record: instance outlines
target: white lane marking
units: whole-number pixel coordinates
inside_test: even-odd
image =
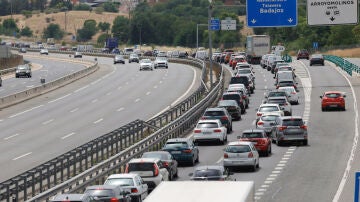
[[[54,121],[54,119],[51,119],[42,123],[44,125],[46,125]]]
[[[160,80],[159,83],[162,84],[164,82]]]
[[[101,81],[103,79],[99,79],[94,81],[91,83],[93,85]]]
[[[49,104],[60,100],[65,98],[71,95],[71,93],[70,93],[66,95],[58,98],[54,100],[52,100],[48,102]]]
[[[118,90],[122,89],[122,86],[120,86],[117,88]]]
[[[17,134],[12,135],[5,138],[4,139],[4,140],[8,140],[17,136],[19,136],[18,132]]]
[[[138,98],[133,102],[139,102],[140,100],[140,98]]]
[[[0,92],[5,90],[3,89],[1,89]]]
[[[256,120],[253,120],[252,124],[250,125],[255,125],[256,124]]]
[[[78,108],[76,108],[70,111],[72,113],[80,109]]]
[[[146,95],[150,95],[151,93],[152,92],[147,92]]]
[[[223,157],[222,157],[215,163],[217,164],[221,163],[223,161]]]
[[[128,82],[124,83],[127,85],[130,83]]]
[[[267,79],[264,79],[264,82],[267,82]]]
[[[197,76],[197,73],[195,69],[191,69],[193,70],[193,79],[191,84],[185,93],[182,95],[167,107],[149,119],[149,120],[157,116],[170,108],[170,106],[173,106],[174,105],[182,99],[188,94],[195,84]],[[155,86],[154,87],[155,89]],[[157,86],[156,87],[157,89]]]
[[[102,77],[100,78],[104,79],[108,78],[110,75],[111,74],[108,74]],[[113,73],[113,72],[112,71],[112,73]]]
[[[124,110],[124,108],[122,107],[116,110],[119,111],[117,112]]]
[[[112,92],[108,92],[106,95],[108,96],[112,94]]]
[[[268,188],[270,186],[268,185],[261,185],[262,188]]]
[[[94,103],[98,101],[98,100],[99,99],[95,99],[90,102]]]
[[[268,87],[266,86],[264,87],[265,91]]]
[[[74,132],[70,133],[69,134],[62,137],[60,138],[64,140],[65,139],[75,134]]]
[[[270,174],[269,177],[271,177],[275,178],[279,175],[277,174]]]
[[[156,88],[155,89],[159,86],[156,85],[152,88]]]
[[[32,154],[32,152],[28,152],[30,153],[27,153],[12,159],[14,161],[18,160],[19,159],[27,156],[31,154]]]
[[[1,119],[0,122],[3,122],[5,120]]]
[[[357,104],[357,100],[356,96],[355,91],[350,81],[345,74],[337,69],[347,81],[351,89],[352,94],[354,101],[353,108],[354,106],[355,116],[354,124],[355,134],[353,139],[353,143],[350,155],[349,154],[349,158],[347,162],[347,165],[340,183],[335,195],[333,199],[334,202],[337,201],[338,201],[345,186],[351,170],[351,167],[354,160],[356,149],[357,151],[357,147],[359,136],[359,128],[358,130],[359,124],[358,126],[359,119],[358,108]]]
[[[92,123],[96,124],[99,123],[103,121],[103,118],[101,118],[99,119]]]
[[[15,117],[23,114],[29,112],[33,110],[44,106],[45,105],[40,105],[35,107],[34,107],[24,111],[18,113],[10,116],[9,118],[14,118]]]
[[[84,86],[74,91],[74,93],[80,92],[80,91],[85,89],[89,87],[89,85],[85,85],[87,86]]]
[[[31,88],[35,86],[33,85],[29,85],[31,86],[26,86],[27,88]]]

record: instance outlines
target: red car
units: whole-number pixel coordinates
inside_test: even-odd
[[[321,107],[322,111],[324,111],[331,108],[336,108],[345,111],[345,99],[346,95],[342,92],[338,91],[327,91],[329,92],[325,92],[321,97],[320,95],[321,101]]]
[[[309,53],[307,49],[302,49],[298,51],[297,56],[297,60],[301,59],[305,59],[309,60]]]
[[[258,151],[260,154],[264,154],[265,156],[269,156],[269,153],[270,155],[272,151],[271,146],[271,141],[270,137],[266,134],[265,130],[257,129],[253,129],[249,130],[244,130],[241,136],[238,136],[239,141],[244,141],[253,142],[255,147]]]

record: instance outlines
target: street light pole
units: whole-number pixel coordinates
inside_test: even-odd
[[[210,0],[210,4],[208,8],[208,29],[209,45],[209,63],[210,79],[210,87],[212,90],[213,84],[213,73],[212,68],[213,70],[212,65],[213,65],[212,62],[212,44],[211,31],[211,27],[212,11],[212,1]]]

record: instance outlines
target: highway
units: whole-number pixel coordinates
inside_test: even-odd
[[[292,63],[296,68],[300,90],[300,104],[293,106],[293,115],[302,115],[308,126],[309,146],[296,145],[280,146],[272,145],[272,156],[260,158],[260,168],[254,173],[246,169],[236,170],[232,178],[238,180],[250,180],[255,182],[255,197],[257,201],[333,201],[351,201],[353,196],[353,171],[344,177],[344,172],[349,168],[348,161],[352,159],[350,163],[359,169],[359,165],[354,164],[355,160],[350,156],[352,150],[359,155],[359,151],[354,145],[354,139],[358,134],[354,121],[357,121],[357,113],[355,113],[353,92],[357,92],[359,82],[354,78],[350,78],[351,82],[356,83],[353,91],[347,79],[335,68],[331,67],[329,63],[324,66],[310,66],[307,60],[296,60]],[[251,103],[249,108],[241,121],[233,122],[233,132],[227,136],[229,141],[236,140],[236,136],[246,129],[255,128],[256,109],[264,97],[265,90],[274,89],[274,81],[271,73],[255,65],[256,85],[255,93],[250,97]],[[319,95],[328,90],[338,90],[346,92],[346,111],[333,111],[321,112]],[[200,163],[196,165],[222,164],[223,145],[202,145],[200,147]],[[179,168],[179,180],[189,180],[189,174],[193,172],[193,167],[185,166]]]
[[[0,182],[5,180],[28,170],[62,154],[97,137],[101,136],[122,126],[136,119],[148,120],[163,110],[185,98],[199,86],[200,70],[184,65],[170,63],[169,69],[157,69],[153,71],[138,71],[139,64],[135,63],[122,65],[122,64],[113,65],[113,58],[97,58],[101,68],[96,72],[67,86],[17,105],[4,109],[0,115],[0,150],[1,154],[0,159]],[[42,60],[38,62],[44,66],[53,66],[57,62]],[[94,57],[86,56],[83,58],[94,61]],[[60,66],[71,66],[59,63]]]

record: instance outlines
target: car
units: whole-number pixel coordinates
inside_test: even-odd
[[[242,69],[238,69],[235,76],[237,76],[246,75],[250,77],[253,82],[255,82],[255,72],[254,72],[249,68],[240,68]]]
[[[266,91],[265,98],[266,100],[263,102],[266,103],[267,99],[271,97],[279,97],[284,96],[289,97],[288,93],[284,90],[281,90],[277,89],[275,90],[271,90],[267,92]],[[281,88],[283,88],[282,86]]]
[[[168,69],[168,61],[166,57],[156,57],[154,61],[154,68],[156,69],[160,67],[164,67],[164,68]]]
[[[114,58],[114,64],[120,63],[125,64],[125,60],[123,55],[115,55]]]
[[[97,201],[93,197],[88,194],[76,194],[72,193],[68,194],[64,193],[65,194],[59,194],[53,197],[50,201],[53,202],[95,202]]]
[[[111,185],[94,185],[86,187],[85,192],[83,193],[88,194],[96,200],[96,201],[109,202],[117,201],[118,202],[131,202],[131,200],[130,195],[129,197],[130,192],[126,192],[121,186]]]
[[[68,49],[69,48],[65,46],[61,46],[59,50],[63,51],[67,51]]]
[[[230,133],[232,130],[232,118],[228,111],[224,108],[220,107],[215,107],[213,108],[207,108],[201,118],[202,120],[206,120],[219,119],[223,125],[227,128],[228,133]]]
[[[344,111],[346,110],[345,101],[346,96],[343,92],[337,91],[326,91],[328,92],[324,92],[322,96],[320,96],[321,100],[321,109],[322,111],[326,111],[328,109],[339,109]]]
[[[140,71],[145,70],[151,70],[152,72],[153,68],[153,62],[149,59],[145,58],[147,59],[142,59],[140,62],[140,67],[139,69]]]
[[[141,157],[142,158],[155,158],[160,159],[163,164],[164,167],[167,168],[167,169],[169,173],[169,180],[171,181],[175,179],[178,175],[178,163],[168,151],[150,151],[148,152],[144,152]]]
[[[22,65],[18,65],[16,68],[15,73],[15,78],[26,77],[31,78],[32,76],[31,68],[30,65],[26,64]]]
[[[126,164],[125,173],[132,173],[139,174],[140,176],[148,186],[148,190],[151,191],[163,181],[168,181],[169,179],[169,173],[167,169],[163,166],[163,162],[160,160],[156,158],[133,158]]]
[[[148,186],[140,176],[139,174],[129,173],[122,173],[120,174],[113,174],[107,177],[106,181],[105,179],[104,185],[111,185],[120,186],[124,191],[129,192],[130,192],[130,196],[132,200],[132,201],[136,202],[143,201],[148,195]]]
[[[241,93],[243,100],[245,100],[245,108],[247,109],[249,106],[250,101],[249,97],[249,93],[243,84],[232,84],[234,85],[229,85],[229,86],[226,91],[227,92],[236,92]],[[243,86],[240,86],[241,85]]]
[[[226,170],[227,169],[228,169],[240,167],[250,167],[253,172],[255,172],[258,167],[259,169],[259,154],[257,150],[252,142],[242,141],[235,141],[228,143],[224,150],[223,160],[223,164]]]
[[[272,133],[273,125],[274,127],[276,118],[282,116],[277,113],[267,113],[263,115],[259,118],[259,119],[256,124],[256,128],[258,129],[262,129],[263,130],[269,135]]]
[[[75,52],[74,54],[74,58],[82,58],[82,53],[80,52]]]
[[[138,56],[138,55],[134,53],[134,49],[132,48],[126,48],[128,47],[124,48],[123,52],[125,55],[129,55],[133,54],[137,56]]]
[[[260,65],[262,68],[266,68],[266,61],[270,55],[275,55],[273,54],[267,54],[263,55],[260,61]]]
[[[263,154],[264,156],[268,156],[270,155],[272,151],[271,144],[272,144],[270,136],[264,131],[266,130],[256,129],[252,129],[248,130],[244,130],[241,135],[237,137],[239,140],[240,141],[244,141],[253,142],[255,147],[259,153],[259,154]]]
[[[49,54],[48,49],[46,49],[42,48],[41,50],[40,48],[40,54],[42,55],[46,54],[44,55],[48,55]]]
[[[158,51],[157,55],[155,56],[160,57],[167,57],[167,53],[164,51]]]
[[[310,66],[311,66],[315,64],[321,64],[319,65],[324,66],[325,62],[324,64],[324,58],[322,54],[313,54],[312,56],[311,54],[310,62]]]
[[[179,54],[179,58],[187,58],[188,57],[188,53],[184,51],[180,51]]]
[[[293,86],[289,86],[285,87],[279,87],[279,89],[277,90],[284,91],[289,95],[287,97],[290,103],[290,104],[294,105],[292,104],[299,104],[299,95]]]
[[[292,79],[281,79],[283,80],[278,80],[276,84],[275,85],[277,90],[280,87],[288,86],[292,86],[294,87],[296,91],[298,91],[297,86],[298,83],[296,82]]]
[[[171,154],[177,162],[182,163],[190,163],[191,166],[195,165],[195,163],[199,162],[199,150],[197,146],[196,146],[191,138],[171,138],[173,139],[168,139],[161,150],[170,152]]]
[[[298,49],[297,56],[297,60],[301,59],[305,59],[309,60],[309,51],[306,49],[300,49],[299,51]]]
[[[26,53],[27,52],[26,48],[20,48],[19,51],[19,53]]]
[[[278,97],[269,97],[266,102],[267,103],[273,104],[277,104],[279,105],[281,110],[284,112],[284,116],[291,116],[292,114],[292,109],[291,105],[288,101],[287,97],[285,96],[280,96]]]
[[[139,61],[139,56],[137,54],[131,53],[129,56],[128,62],[131,63],[131,62],[135,62],[139,63],[140,59]]]
[[[285,63],[285,61],[280,57],[281,58],[277,58],[273,61],[272,61],[271,65],[271,69],[270,70],[273,75],[275,73],[275,69],[278,63]]]
[[[236,67],[237,69],[237,66],[238,68],[237,63],[245,63],[246,61],[246,57],[243,55],[237,55],[232,59],[231,66],[234,71]]]
[[[274,63],[276,62],[274,61],[279,61],[279,60],[281,61],[282,60],[281,56],[275,55],[270,55],[267,60],[267,62],[266,66],[268,71],[272,70],[273,67],[275,67]]]
[[[241,108],[241,112],[243,115],[246,111],[246,106],[247,104],[245,100],[244,100],[241,92],[224,92],[221,98],[221,100],[235,100],[240,107]]]
[[[2,85],[2,79],[0,75],[0,88]]]
[[[279,68],[283,66],[286,66],[291,68],[291,67],[288,63],[284,62],[277,62],[275,67],[274,68],[273,73],[276,74],[277,73]]]
[[[228,181],[232,180],[230,176],[232,173],[225,169],[223,165],[204,165],[200,166],[197,166],[194,170],[194,172],[189,174],[191,176],[190,179],[194,181]]]
[[[241,75],[243,76],[237,76],[231,77],[230,83],[228,84],[244,84],[249,93],[254,93],[254,89],[252,88],[251,87],[251,82],[252,82],[250,78],[248,77],[250,76]]]
[[[279,80],[293,80],[295,79],[295,75],[293,71],[280,71],[276,73],[274,77],[275,81],[276,84]]]
[[[279,146],[283,145],[283,143],[288,142],[302,142],[304,146],[308,144],[308,136],[307,127],[301,116],[285,116],[281,117],[277,117],[275,121],[275,125],[271,135],[272,141],[273,142],[277,144]]]
[[[261,104],[259,108],[255,109],[257,110],[256,114],[257,120],[258,121],[260,117],[266,114],[277,114],[281,116],[284,116],[284,112],[281,110],[279,105],[277,104],[271,104],[265,103],[267,104]]]
[[[150,50],[146,51],[145,51],[143,55],[144,56],[154,56],[154,52]]]
[[[239,106],[235,100],[220,100],[218,103],[217,107],[222,107],[226,109],[229,113],[231,116],[233,120],[240,120],[242,119],[241,115],[241,111],[242,111],[240,106]]]
[[[194,143],[203,142],[215,141],[218,142],[223,145],[227,140],[227,130],[222,124],[220,120],[216,119],[212,120],[199,120],[195,127],[193,131],[193,137]]]

